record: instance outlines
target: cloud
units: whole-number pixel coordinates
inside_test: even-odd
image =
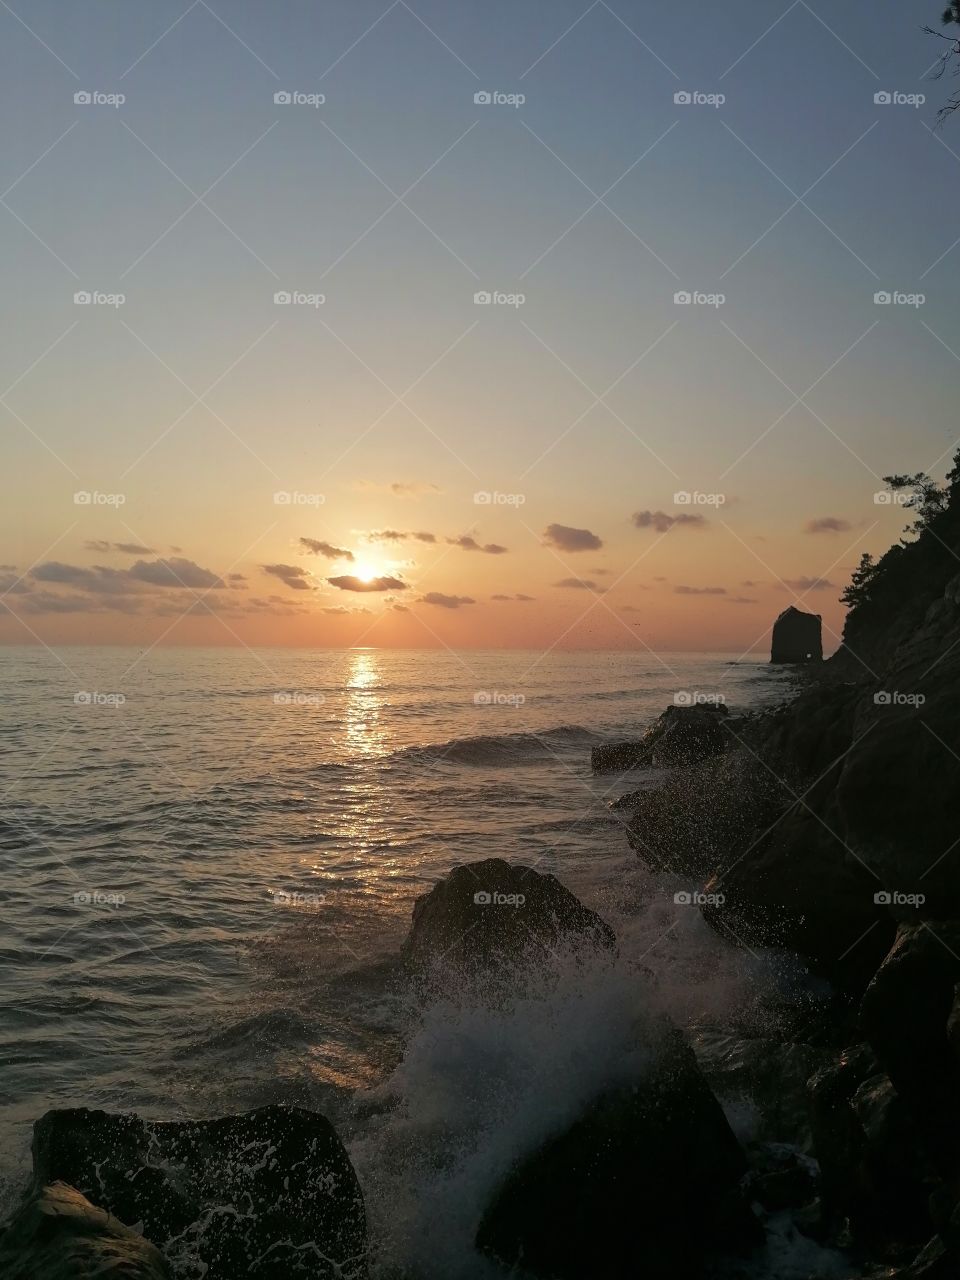
[[[130,578],[158,587],[221,588],[225,585],[219,576],[187,559],[176,557],[149,562],[139,559],[128,571]]]
[[[386,483],[363,480],[355,482],[356,489],[388,491],[396,497],[407,498],[415,498],[425,494],[441,493],[442,489],[434,483],[417,481],[403,482],[398,481]]]
[[[687,526],[697,528],[703,528],[707,522],[703,515],[683,513],[673,516],[660,511],[643,510],[633,513],[631,520],[636,528],[651,528],[660,533],[664,533],[677,526]]]
[[[472,537],[468,535],[462,535],[456,538],[445,538],[447,545],[457,546],[466,551],[474,551],[492,555],[498,555],[506,553],[509,549],[504,546],[492,543],[481,545]]]
[[[456,609],[462,606],[477,603],[473,598],[466,596],[449,595],[438,592],[430,592],[418,598],[419,602],[449,609]]]
[[[405,613],[410,612],[409,608],[405,605],[397,603],[391,605],[392,610]]]
[[[728,597],[725,602],[730,604],[739,605],[750,605],[758,603],[755,598],[737,596],[735,597]]]
[[[717,586],[711,586],[701,587],[682,585],[678,585],[674,587],[674,593],[684,595],[726,595],[726,588]]]
[[[577,552],[600,549],[603,545],[602,540],[589,530],[572,527],[556,523],[552,523],[545,529],[543,534],[546,544],[567,552]]]
[[[380,592],[392,590],[408,590],[408,584],[397,578],[385,575],[368,580],[364,580],[354,575],[342,575],[325,580],[331,585],[341,590],[357,592]]]
[[[424,543],[433,544],[437,542],[437,535],[428,531],[400,531],[392,529],[376,530],[369,532],[366,536],[367,541],[374,542],[392,541],[396,542],[411,539]]]
[[[809,520],[805,525],[804,532],[808,534],[834,533],[849,532],[853,527],[850,522],[843,518],[828,516]]]
[[[106,554],[114,551],[129,555],[153,555],[157,553],[154,549],[135,543],[119,543],[102,540],[89,540],[84,543],[85,549],[102,554]]]
[[[340,559],[352,562],[355,557],[350,550],[332,545],[328,542],[301,536],[298,542],[311,554],[318,555],[330,559]]]
[[[830,580],[803,576],[796,579],[784,579],[782,583],[785,587],[797,592],[802,592],[835,589],[835,585]]]
[[[536,598],[523,593],[507,594],[498,593],[491,596],[491,600],[503,602],[532,602]]]
[[[289,588],[294,590],[303,591],[312,589],[309,579],[308,571],[300,566],[293,566],[280,563],[260,566],[264,572],[281,580]]]
[[[605,593],[605,588],[600,587],[597,583],[589,579],[582,579],[574,577],[569,577],[552,584],[556,587],[568,589],[588,590],[600,594]]]

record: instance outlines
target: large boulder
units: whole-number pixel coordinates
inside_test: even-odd
[[[292,1277],[362,1280],[367,1276],[365,1211],[362,1194],[347,1153],[331,1124],[320,1114],[302,1109],[271,1106],[238,1115],[204,1121],[149,1123],[135,1116],[82,1109],[48,1111],[34,1126],[34,1174],[38,1183],[65,1181],[124,1222],[142,1224],[144,1233],[175,1264],[189,1265],[207,1280],[287,1280]]]
[[[666,768],[692,764],[718,754],[724,750],[727,740],[724,730],[724,719],[729,713],[724,703],[669,706],[640,740],[600,744],[591,751],[591,766],[594,772],[623,771],[636,768]]]
[[[586,907],[554,877],[498,858],[458,866],[415,903],[411,928],[403,948],[403,959],[416,970],[456,975],[457,980],[474,976],[482,978],[532,960],[549,958],[560,950],[589,953],[615,946],[615,934],[596,913]]]
[[[700,1072],[693,1055],[676,1031],[669,1031],[657,1061],[636,1080],[603,1093],[576,1120],[517,1163],[500,1186],[483,1217],[475,1240],[479,1249],[508,1267],[552,1280],[602,1276],[607,1280],[641,1276],[691,1277],[699,1274],[703,1259],[756,1244],[760,1229],[739,1188],[747,1167],[742,1150]]]
[[[172,1273],[168,1264],[153,1244],[107,1212],[93,1205],[73,1187],[57,1182],[30,1195],[0,1236],[0,1275],[9,1280],[100,1280],[107,1276],[112,1280],[170,1280]]]

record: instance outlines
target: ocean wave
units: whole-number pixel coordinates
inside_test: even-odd
[[[496,735],[479,735],[452,739],[446,742],[402,749],[389,758],[395,761],[444,762],[466,765],[500,767],[528,763],[537,763],[554,757],[557,751],[573,746],[584,747],[600,740],[602,735],[578,725],[561,725],[536,732],[521,732]]]

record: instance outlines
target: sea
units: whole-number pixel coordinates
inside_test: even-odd
[[[336,1123],[358,1172],[368,1208],[373,1280],[491,1280],[501,1273],[471,1248],[481,1210],[510,1164],[614,1079],[642,1007],[664,1009],[691,1035],[738,1026],[779,979],[769,958],[728,944],[674,895],[693,886],[650,873],[628,847],[616,798],[656,779],[648,772],[594,776],[589,763],[594,744],[640,735],[669,704],[722,699],[733,714],[772,706],[791,694],[797,677],[788,669],[734,654],[340,649],[45,647],[0,647],[0,1209],[8,1213],[29,1175],[30,1124],[48,1108],[83,1105],[166,1119],[213,1116],[277,1102],[319,1109]],[[497,856],[553,875],[612,925],[619,955],[524,988],[496,1007],[414,997],[398,975],[397,957],[417,898],[458,864]],[[800,1278],[849,1274],[840,1262],[782,1224],[771,1231],[770,1257],[755,1274]]]

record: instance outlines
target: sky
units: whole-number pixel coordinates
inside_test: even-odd
[[[0,250],[5,286],[0,301],[0,643],[346,645],[764,651],[773,618],[790,603],[823,615],[827,651],[843,629],[839,593],[863,552],[883,553],[906,523],[882,481],[892,471],[945,472],[956,446],[957,278],[960,250],[952,214],[960,171],[960,123],[936,124],[951,82],[930,78],[941,43],[921,31],[943,5],[884,2],[667,5],[624,0],[319,0],[155,0],[135,7],[106,0],[13,0],[0,8]]]

